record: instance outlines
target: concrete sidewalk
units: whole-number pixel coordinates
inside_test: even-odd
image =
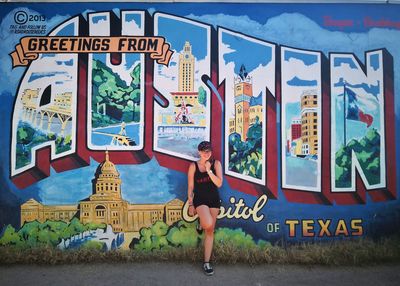
[[[261,265],[252,267],[247,265],[215,265],[215,275],[210,277],[203,274],[200,264],[161,262],[146,263],[108,264],[91,264],[52,266],[34,266],[28,265],[0,266],[0,286],[46,285],[69,286],[77,285],[81,286],[122,285],[189,285],[193,286],[200,285],[252,285],[256,286],[267,285],[342,285],[361,285],[365,286],[394,285],[400,285],[400,265],[385,265],[362,267],[325,267],[317,266],[307,267],[303,266]]]

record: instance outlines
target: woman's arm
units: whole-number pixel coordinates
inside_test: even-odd
[[[194,180],[195,167],[194,163],[191,163],[188,170],[188,199],[189,205],[192,205],[193,203],[193,198]]]
[[[208,162],[206,162],[206,166],[205,164],[206,170],[211,180],[218,188],[222,186],[223,181],[222,172],[222,167],[220,161],[216,160],[215,159],[214,165],[215,171],[215,175],[210,168],[211,168],[211,164]]]

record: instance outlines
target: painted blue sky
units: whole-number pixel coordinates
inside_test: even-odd
[[[302,80],[296,76],[291,79],[292,80],[287,81],[287,84],[293,86],[297,86],[312,87],[316,87],[317,85],[317,80]]]
[[[250,41],[243,38],[232,35],[227,33],[222,33],[222,42],[227,45],[231,49],[235,51],[224,55],[225,63],[234,62],[235,64],[235,74],[239,74],[240,69],[242,65],[245,65],[247,72],[250,73],[256,68],[260,65],[266,66],[271,61],[272,57],[272,48],[268,46],[263,45],[257,42]]]
[[[334,65],[335,67],[342,66],[344,64],[348,64],[350,68],[355,69],[357,69],[357,67],[353,60],[353,59],[345,57],[343,58],[342,58],[339,57],[334,59]]]
[[[287,103],[286,106],[286,130],[290,128],[291,124],[293,119],[301,119],[301,111],[300,102],[296,103]]]
[[[142,26],[141,19],[141,15],[138,14],[128,13],[125,16],[125,21],[129,22],[133,22],[137,24],[140,29]]]
[[[171,44],[171,48],[179,52],[182,50],[186,41],[189,41],[192,46],[192,51],[193,55],[198,59],[196,60],[201,60],[205,58],[207,54],[207,30],[203,27],[198,26],[168,18],[160,17],[159,20],[159,30],[158,35],[165,37],[167,42]]]
[[[374,54],[370,56],[370,64],[373,68],[374,70],[378,70],[379,68],[379,56],[376,54]]]
[[[38,79],[46,77],[50,78],[55,76],[58,75],[62,75],[66,76],[70,75],[66,72],[47,72],[43,73],[32,73],[28,81],[29,82],[31,82]]]
[[[74,35],[75,25],[76,24],[72,23],[68,25],[67,25],[57,33],[57,35],[62,36],[69,36]]]
[[[372,95],[377,98],[379,94],[380,82],[378,81],[376,85],[364,83],[360,83],[356,84],[346,83],[346,86],[352,88],[359,88],[363,89],[366,93],[370,93]],[[344,80],[342,77],[333,85],[336,87],[343,87],[344,85]]]
[[[314,54],[310,54],[286,50],[284,55],[284,59],[285,61],[289,61],[292,57],[293,58],[300,60],[307,66],[314,64],[318,62],[318,57]]]
[[[122,197],[126,200],[132,203],[163,203],[175,198],[173,192],[174,186],[174,182],[170,180],[170,173],[169,169],[161,167],[154,158],[153,160],[141,165],[119,165],[116,167],[119,172],[122,183],[121,187],[122,191]],[[90,165],[91,166],[66,172],[64,176],[58,176],[54,173],[47,179],[41,181],[36,185],[40,189],[39,196],[42,201],[47,204],[73,204],[80,200],[87,198],[92,194],[92,182],[98,163],[92,160]],[[65,182],[71,185],[71,189],[63,195],[59,190],[60,185],[66,186]]]
[[[92,18],[93,23],[97,24],[98,23],[102,21],[106,21],[107,19],[107,17],[105,16],[96,16]]]

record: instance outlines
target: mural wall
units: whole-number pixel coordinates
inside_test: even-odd
[[[190,163],[198,159],[197,144],[204,140],[212,141],[214,157],[222,161],[224,180],[220,192],[222,203],[218,224],[220,232],[245,236],[255,242],[292,242],[387,236],[397,232],[400,224],[399,177],[399,156],[400,70],[400,5],[301,4],[165,3],[3,3],[0,10],[0,57],[1,135],[0,245],[36,246],[46,244],[63,249],[90,246],[106,249],[144,249],[198,244],[195,228],[197,218],[188,215],[186,172]],[[160,239],[154,244],[154,235]]]

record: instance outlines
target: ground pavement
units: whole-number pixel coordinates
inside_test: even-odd
[[[243,264],[230,265],[222,264],[215,265],[215,275],[210,277],[203,274],[200,264],[190,263],[155,262],[145,262],[143,263],[84,264],[76,265],[44,266],[26,265],[0,266],[0,286],[6,286],[10,285],[17,286],[31,285],[72,286],[131,285],[188,285],[193,286],[204,285],[251,285],[255,286],[270,285],[302,285],[313,286],[338,285],[342,286],[349,285],[367,286],[392,285],[400,285],[400,264],[395,264],[361,267],[334,267],[279,265],[265,265],[251,266]]]

